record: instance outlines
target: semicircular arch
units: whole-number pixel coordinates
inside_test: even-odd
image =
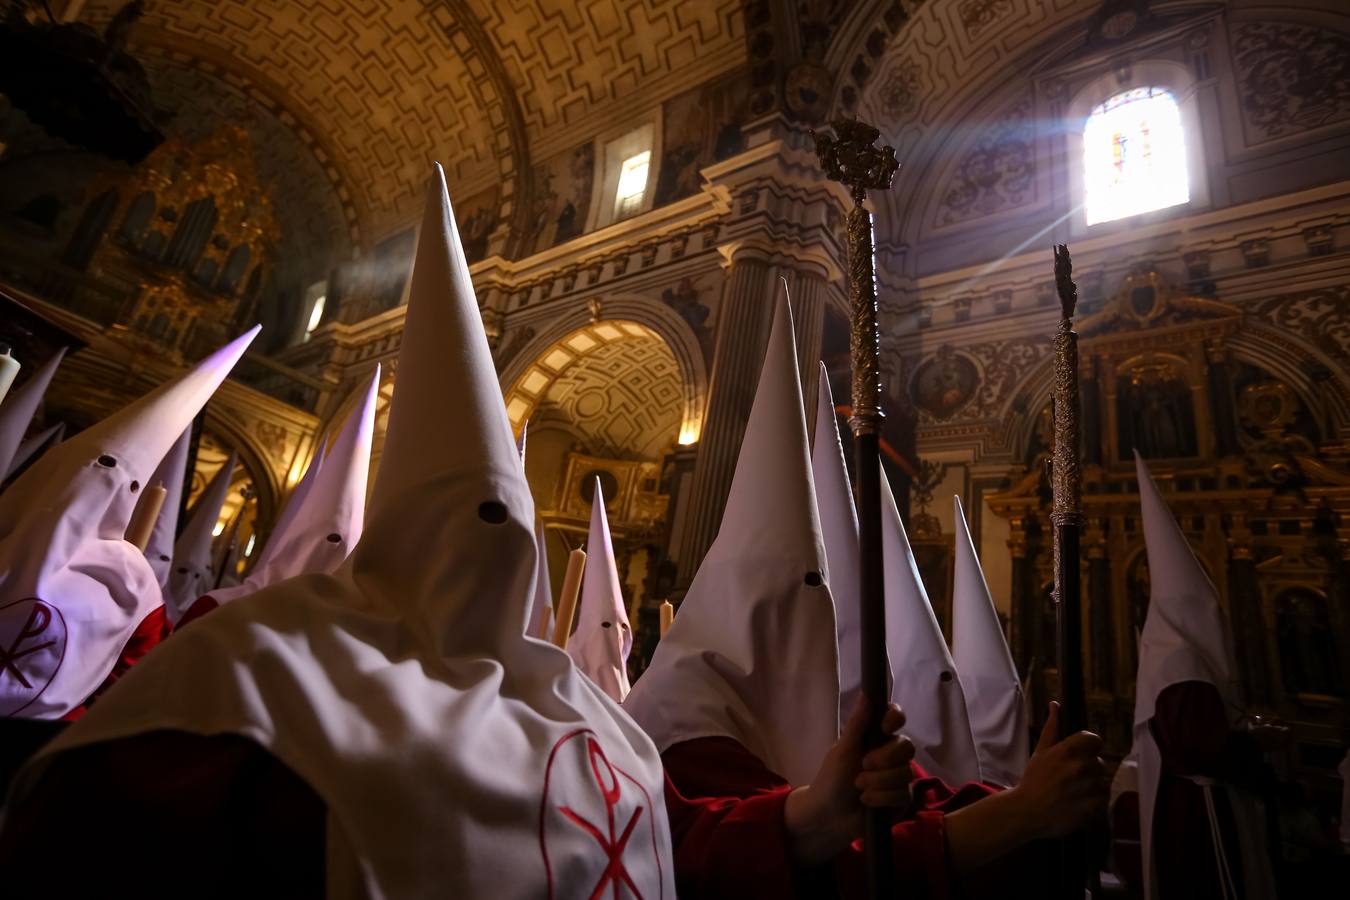
[[[602,301],[603,321],[628,321],[644,327],[661,339],[674,357],[681,379],[681,443],[694,443],[700,435],[707,394],[707,372],[703,351],[698,339],[685,321],[665,304],[637,295],[605,296]],[[573,334],[593,324],[585,304],[577,304],[573,309],[549,321],[545,327],[535,326],[538,330],[534,337],[505,363],[498,376],[504,394],[513,387],[529,367],[551,347]]]

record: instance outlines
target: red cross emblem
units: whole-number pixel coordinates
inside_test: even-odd
[[[594,732],[584,729],[568,734],[553,748],[545,781],[545,796],[541,819],[541,842],[551,897],[586,897],[590,900],[639,900],[661,896],[663,887],[653,814],[659,814],[642,784],[609,761]]]
[[[67,634],[64,620],[59,610],[36,598],[29,598],[0,607],[0,717],[15,716],[38,698],[55,676],[64,658]]]

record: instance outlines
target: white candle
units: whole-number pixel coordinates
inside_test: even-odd
[[[586,561],[586,552],[579,548],[570,553],[566,570],[556,611],[556,618],[553,641],[559,648],[566,649],[570,635],[580,590],[582,577]]]
[[[7,345],[0,344],[0,402],[3,402],[21,367],[11,354],[10,349]]]
[[[138,550],[144,551],[147,545],[167,494],[166,488],[159,483],[147,488],[132,516],[125,533],[125,540],[136,546]]]
[[[673,605],[668,601],[662,601],[659,608],[660,614],[660,626],[659,635],[663,638],[673,623],[673,620],[675,611]]]

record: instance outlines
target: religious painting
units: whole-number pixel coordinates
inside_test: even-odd
[[[663,144],[654,204],[660,206],[697,193],[702,185],[699,169],[740,152],[745,148],[740,126],[748,114],[748,83],[741,72],[732,77],[701,86],[666,102],[663,113]]]
[[[489,238],[498,223],[499,215],[499,186],[495,183],[485,189],[456,204],[456,214],[466,258],[469,264],[479,261],[487,255]]]
[[[1119,376],[1117,386],[1118,458],[1123,461],[1132,460],[1135,449],[1146,459],[1169,459],[1193,457],[1199,452],[1191,392],[1187,384],[1165,363],[1139,365]]]
[[[529,229],[524,248],[527,254],[537,253],[575,238],[584,232],[589,211],[594,177],[594,144],[589,142],[572,150],[555,156],[541,164],[534,172],[534,198]]]
[[[956,353],[950,346],[944,345],[938,351],[935,356],[921,364],[914,376],[911,389],[915,406],[937,419],[945,419],[951,416],[969,400],[978,386],[979,374],[973,362],[963,355]]]

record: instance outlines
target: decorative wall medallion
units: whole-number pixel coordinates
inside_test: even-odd
[[[905,60],[890,68],[878,90],[880,108],[883,114],[895,123],[916,111],[921,87],[921,70],[919,64],[911,60]]]
[[[1268,436],[1278,436],[1292,423],[1298,412],[1297,402],[1292,390],[1282,382],[1269,382],[1260,384],[1249,385],[1243,389],[1239,400],[1240,412],[1244,423],[1260,430]]]
[[[921,364],[912,382],[912,396],[916,406],[936,419],[946,419],[967,403],[975,392],[979,382],[979,373],[974,363],[963,355],[958,355],[949,345],[942,345],[934,357]]]
[[[1350,116],[1350,37],[1327,30],[1275,22],[1257,22],[1240,25],[1235,32],[1233,51],[1240,86],[1239,94],[1244,115],[1249,125],[1267,139],[1319,127]]]

